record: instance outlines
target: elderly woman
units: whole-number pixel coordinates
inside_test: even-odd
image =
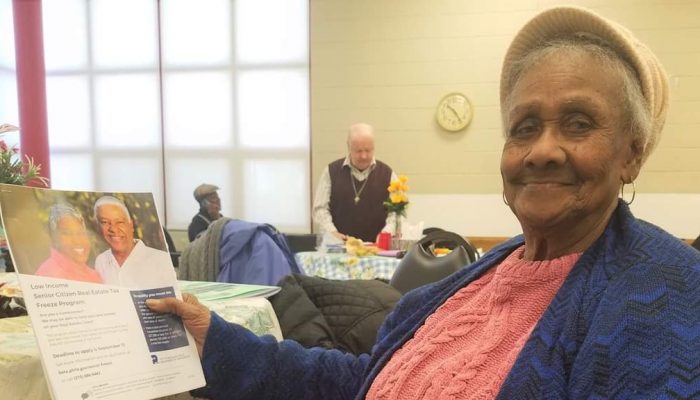
[[[501,164],[505,200],[521,223],[523,234],[492,250],[479,261],[441,281],[407,293],[382,326],[372,354],[356,357],[334,351],[303,349],[294,342],[261,338],[208,312],[190,296],[183,302],[170,299],[152,304],[153,309],[181,314],[200,347],[207,385],[203,393],[214,398],[346,399],[633,398],[688,398],[700,394],[700,377],[696,372],[700,357],[700,254],[657,227],[633,217],[627,205],[617,197],[622,186],[633,183],[656,142],[663,123],[667,102],[667,88],[663,71],[654,56],[623,27],[583,9],[566,7],[547,10],[534,18],[517,34],[506,55],[501,78],[501,106],[506,139]]]
[[[87,265],[91,249],[91,245],[88,232],[81,214],[68,204],[56,204],[50,208],[48,224],[52,248],[49,256],[39,267],[35,273],[36,275],[73,280],[98,283],[102,283],[100,276],[96,271]]]

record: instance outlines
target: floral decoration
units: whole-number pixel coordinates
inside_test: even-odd
[[[5,141],[0,139],[0,183],[23,185],[33,181],[39,181],[43,186],[48,186],[48,180],[44,177],[40,176],[40,166],[34,163],[33,159],[27,155],[23,162],[19,154],[19,150],[17,146],[9,147]],[[0,124],[0,137],[8,132],[17,131],[17,127],[10,124]]]
[[[391,181],[391,182],[388,188],[389,196],[387,200],[383,203],[388,212],[395,213],[397,217],[406,217],[406,210],[409,204],[409,200],[406,193],[409,189],[407,184],[408,180],[407,176],[402,175],[397,178],[399,179]]]
[[[376,246],[367,245],[360,239],[350,236],[346,239],[345,246],[346,254],[358,257],[373,256],[377,254],[378,250]],[[352,265],[350,262],[354,257],[348,259],[347,265]],[[357,260],[355,257],[355,263]]]

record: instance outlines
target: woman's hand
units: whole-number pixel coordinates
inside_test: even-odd
[[[193,336],[200,358],[201,358],[204,345],[211,318],[209,309],[200,303],[194,295],[184,292],[182,301],[173,297],[146,300],[146,304],[152,311],[164,313],[170,313],[175,314],[181,317],[188,332]]]

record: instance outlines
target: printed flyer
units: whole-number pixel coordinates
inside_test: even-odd
[[[151,193],[106,193],[51,190],[1,184],[0,189],[0,206],[8,243],[41,355],[44,372],[53,399],[119,399],[152,398],[184,392],[206,385],[194,342],[178,316],[152,313],[144,303],[148,298],[180,297],[175,273]]]

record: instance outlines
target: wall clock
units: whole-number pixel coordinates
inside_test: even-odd
[[[460,93],[454,92],[448,94],[441,99],[436,110],[436,120],[440,127],[448,131],[453,132],[459,131],[465,128],[471,121],[473,113],[471,104],[466,96]]]

